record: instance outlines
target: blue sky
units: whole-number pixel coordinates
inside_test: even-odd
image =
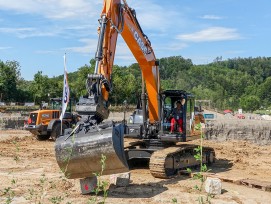
[[[138,19],[145,34],[149,37],[157,58],[180,55],[186,58],[190,58],[194,64],[204,64],[212,62],[217,56],[221,56],[225,59],[239,57],[270,57],[271,15],[271,1],[265,0],[252,1],[238,0],[169,0],[165,1],[157,0],[127,0],[129,6],[136,10]],[[44,75],[51,77],[63,74],[63,54],[67,54],[67,66],[68,72],[73,72],[94,58],[98,38],[97,34],[98,20],[102,6],[103,0],[0,0],[0,61],[15,60],[21,64],[21,74],[24,79],[31,80],[38,71],[42,71]],[[130,65],[136,61],[119,35],[115,59],[115,65]]]

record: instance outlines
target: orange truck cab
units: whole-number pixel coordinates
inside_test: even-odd
[[[61,113],[60,109],[60,105],[62,100],[61,98],[53,98],[49,101],[51,102],[52,109],[37,110],[32,112],[30,112],[28,119],[25,124],[24,129],[29,131],[33,134],[35,135],[38,140],[46,140],[50,138],[50,137],[54,140],[60,135],[64,132],[65,129],[72,127],[73,124],[76,124],[76,117],[70,112],[66,112],[63,117],[62,124],[61,126],[61,121],[59,118]],[[71,102],[70,102],[68,110],[70,111],[71,109]],[[59,109],[56,108],[58,107]],[[61,131],[62,128],[62,133]]]
[[[36,110],[38,111],[30,112],[28,120],[26,125],[25,123],[25,129],[31,132],[32,134],[37,135],[47,135],[48,133],[47,127],[52,119],[59,119],[60,113],[60,111],[58,110]]]

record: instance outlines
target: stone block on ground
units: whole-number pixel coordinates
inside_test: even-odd
[[[80,179],[80,182],[81,192],[83,195],[93,193],[95,188],[97,187],[97,178],[96,176],[94,177],[89,177],[82,179]]]
[[[115,185],[117,186],[124,187],[129,185],[130,179],[130,172],[125,173],[117,174],[110,175],[110,183]]]
[[[218,195],[221,194],[222,187],[222,183],[220,179],[218,178],[213,178],[207,177],[206,181],[205,182],[205,191],[210,194],[214,195]]]

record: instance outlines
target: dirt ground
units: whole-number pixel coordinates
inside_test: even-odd
[[[37,141],[31,134],[26,131],[20,130],[0,130],[0,203],[61,203],[65,204],[72,203],[88,203],[92,196],[90,195],[81,195],[80,191],[79,180],[67,180],[60,171],[55,159],[54,150],[54,142],[50,140],[46,141]],[[106,203],[126,204],[129,203],[146,203],[150,204],[165,203],[198,203],[197,199],[201,196],[206,196],[204,192],[200,193],[193,187],[201,183],[197,180],[193,180],[183,174],[169,180],[153,178],[146,167],[139,168],[131,170],[131,184],[127,187],[118,187],[111,185]],[[210,167],[211,171],[223,178],[227,178],[232,180],[243,179],[254,179],[260,181],[271,182],[271,145],[261,146],[244,141],[232,141],[204,141],[204,145],[210,146],[215,149],[217,161]],[[222,194],[218,195],[211,199],[211,203],[226,204],[242,203],[247,204],[267,204],[271,203],[271,193],[258,189],[223,181],[222,184]],[[104,176],[103,180],[109,180],[109,176]],[[98,199],[102,199],[101,195]],[[173,202],[174,198],[177,202]]]

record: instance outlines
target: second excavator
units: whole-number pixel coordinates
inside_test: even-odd
[[[155,56],[154,51],[148,38],[144,33],[137,19],[135,10],[128,6],[126,0],[104,0],[103,6],[101,14],[97,49],[95,57],[96,61],[95,70],[93,74],[89,74],[86,80],[87,88],[89,94],[88,99],[93,102],[89,105],[89,115],[83,118],[79,121],[74,129],[65,130],[65,134],[57,139],[55,145],[56,161],[67,177],[72,179],[77,178],[93,177],[93,173],[100,172],[102,167],[100,163],[101,155],[106,155],[105,168],[102,175],[120,173],[129,171],[128,161],[135,159],[149,159],[149,168],[152,175],[159,178],[169,178],[177,174],[178,170],[194,166],[200,164],[194,157],[194,148],[197,146],[186,143],[188,141],[200,138],[200,131],[195,129],[195,121],[196,117],[194,109],[195,105],[195,100],[193,95],[182,90],[161,90],[160,86],[159,63]],[[131,117],[131,123],[122,122],[118,124],[113,122],[102,122],[109,117],[109,104],[108,100],[112,89],[112,72],[118,34],[121,35],[139,64],[142,74],[142,90],[141,99],[142,105],[141,109],[136,110]],[[207,147],[203,149],[203,163],[214,163],[215,154],[212,148]],[[180,111],[176,114],[175,107]]]

